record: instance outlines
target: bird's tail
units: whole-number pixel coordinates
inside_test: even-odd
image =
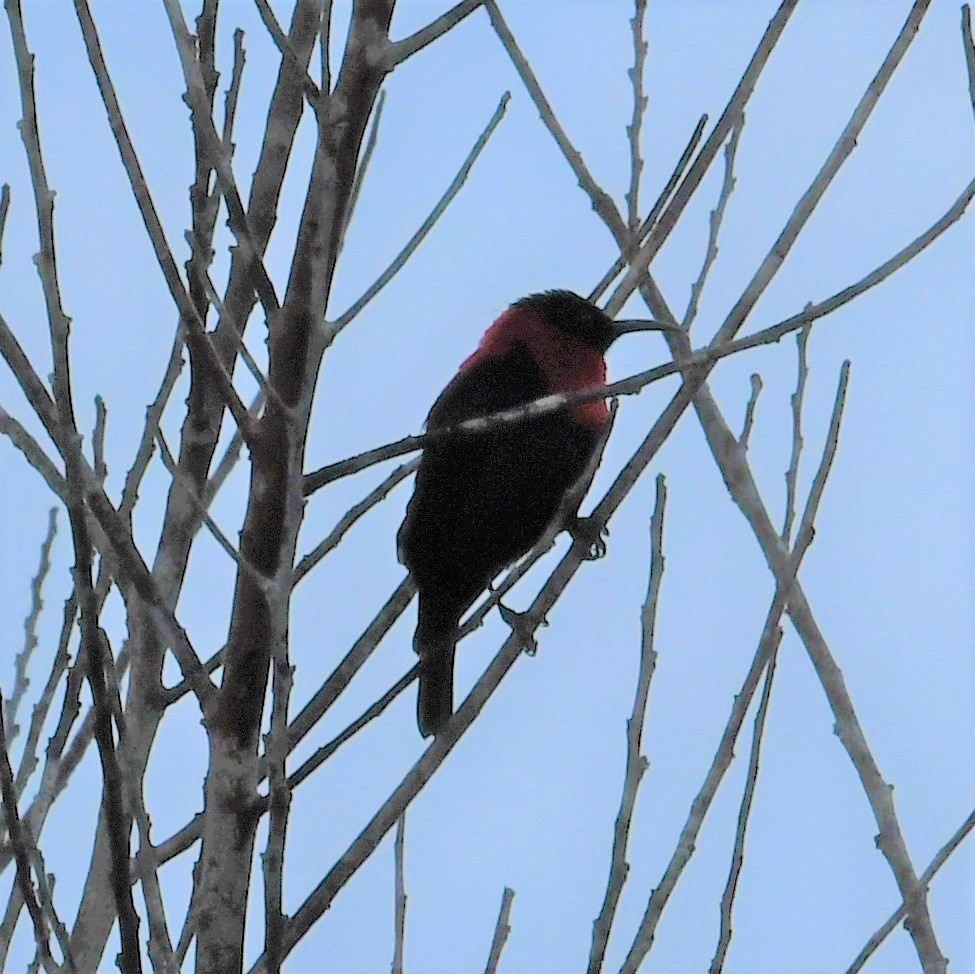
[[[453,713],[453,677],[456,642],[456,619],[446,618],[435,603],[431,603],[420,594],[419,611],[414,647],[420,658],[419,684],[417,707],[417,719],[420,732],[423,737],[438,734]]]

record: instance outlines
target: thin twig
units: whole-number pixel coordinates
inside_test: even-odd
[[[345,237],[348,227],[352,225],[363,186],[368,173],[378,139],[378,133],[386,98],[386,89],[381,90],[374,106],[369,131],[361,157],[356,168],[355,177],[344,219],[344,225],[339,250],[344,249]]]
[[[961,28],[963,45],[965,57],[969,91],[973,112],[975,112],[975,39],[973,39],[970,7],[967,3],[962,5],[961,12],[962,21]]]
[[[725,147],[724,175],[717,205],[711,212],[709,218],[709,235],[705,255],[699,275],[692,285],[690,298],[681,326],[685,331],[689,330],[697,315],[699,302],[711,268],[718,255],[717,242],[727,205],[735,186],[734,165],[741,134],[745,119],[744,114],[740,114],[732,126],[730,137]]]
[[[497,921],[485,970],[485,974],[497,974],[500,957],[511,931],[510,922],[510,913],[515,892],[512,888],[505,887],[503,893]]]
[[[388,45],[385,58],[387,69],[391,70],[404,61],[444,35],[475,10],[484,4],[484,0],[463,0],[425,27],[411,35]]]
[[[626,856],[632,819],[640,783],[649,765],[647,758],[641,752],[643,730],[651,682],[656,664],[657,652],[653,645],[661,580],[664,568],[663,543],[663,524],[667,497],[665,479],[661,473],[656,480],[656,499],[650,527],[651,541],[651,563],[647,594],[641,615],[642,635],[638,681],[632,711],[626,726],[626,758],[623,789],[615,822],[609,874],[603,904],[593,926],[593,934],[588,966],[588,974],[598,974],[602,969],[616,911],[629,870]]]
[[[792,447],[788,469],[785,474],[786,490],[786,509],[782,536],[785,543],[789,545],[795,513],[795,500],[799,466],[804,443],[802,435],[802,412],[805,389],[808,376],[807,347],[810,330],[807,325],[797,333],[797,382],[795,390],[791,397],[792,433]]]
[[[484,0],[484,5],[495,31],[547,127],[576,174],[580,186],[589,198],[595,210],[615,235],[626,237],[629,233],[612,198],[595,180],[580,154],[573,145],[556,117],[552,108],[541,88],[527,59],[522,52],[494,0]]]
[[[801,198],[758,269],[719,329],[716,337],[721,341],[733,337],[741,326],[782,265],[809,218],[844,163],[856,146],[859,135],[918,31],[931,0],[915,0],[904,25],[857,105],[829,155],[815,178]]]
[[[379,698],[341,732],[326,744],[320,747],[301,764],[288,778],[290,786],[294,789],[331,758],[337,750],[351,739],[369,723],[379,717],[398,696],[416,679],[419,673],[419,664],[416,664],[402,676]]]
[[[405,817],[405,812],[397,821],[394,845],[394,947],[393,961],[391,966],[392,974],[403,974],[403,967],[407,898],[405,887],[404,847]]]
[[[732,935],[732,912],[740,874],[743,866],[746,834],[757,783],[762,743],[779,647],[775,644],[767,661],[763,689],[755,719],[745,786],[739,810],[731,866],[721,900],[720,913],[720,928],[718,945],[708,974],[721,974]]]
[[[35,875],[37,883],[38,897],[41,907],[46,913],[53,929],[64,959],[62,971],[75,972],[76,968],[70,946],[70,938],[65,925],[57,913],[54,904],[54,897],[55,878],[53,874],[47,872],[44,856],[35,841],[31,850]]]
[[[221,138],[225,151],[232,157],[234,149],[232,140],[243,70],[246,62],[246,55],[243,43],[244,33],[243,29],[237,28],[234,32],[234,57],[232,69],[231,80],[225,95],[224,108],[224,115]]]
[[[2,794],[4,815],[10,844],[12,848],[16,865],[16,879],[20,894],[27,906],[34,928],[35,942],[46,971],[53,973],[57,968],[50,953],[49,936],[46,919],[35,894],[31,872],[31,848],[34,842],[24,828],[18,813],[17,801],[3,720],[0,715],[0,790]]]
[[[370,287],[344,312],[330,326],[333,334],[337,334],[362,311],[371,300],[381,291],[406,263],[429,233],[465,183],[476,161],[504,116],[511,93],[505,92],[488,124],[475,142],[460,168],[440,199],[404,247]]]
[[[644,19],[646,11],[646,0],[634,0],[634,15],[630,22],[634,49],[634,65],[627,72],[630,78],[633,92],[633,106],[631,122],[627,127],[627,132],[630,151],[630,180],[629,189],[626,195],[628,228],[631,234],[639,232],[639,194],[641,177],[644,166],[641,147],[641,129],[648,102],[644,92],[644,73],[648,45],[644,37]]]
[[[637,253],[630,258],[628,248],[622,251],[618,261],[629,265],[607,306],[615,315],[645,275],[648,267],[669,236],[694,193],[700,185],[736,119],[743,111],[768,61],[797,5],[799,0],[782,0],[717,123],[664,210],[654,222],[649,234]],[[572,165],[573,159],[566,157]]]
[[[322,92],[309,75],[305,66],[294,50],[279,24],[272,10],[266,0],[255,0],[259,14],[275,45],[284,58],[289,61],[292,68],[298,75],[301,84],[312,108],[317,111],[321,102]]]
[[[708,114],[702,114],[675,167],[660,193],[654,205],[633,237],[634,246],[640,246],[651,231],[664,208],[672,197],[676,187],[684,175],[691,158],[699,144],[708,120]],[[626,257],[621,254],[590,293],[588,299],[594,303],[600,300],[606,289],[626,266],[627,262]]]
[[[154,401],[147,407],[146,418],[136,455],[126,476],[119,507],[119,515],[130,523],[137,500],[141,483],[152,457],[156,432],[159,428],[164,411],[184,365],[183,352],[183,338],[177,330],[162,381]]]
[[[739,440],[739,445],[743,452],[747,452],[751,432],[753,428],[755,413],[758,399],[763,387],[761,376],[754,372],[750,378],[751,391],[746,407],[742,430]]]
[[[952,836],[936,854],[918,880],[918,888],[925,891],[933,878],[959,845],[975,828],[975,810],[973,810]],[[905,917],[908,911],[903,901],[900,906],[870,938],[845,974],[858,974],[875,951]]]
[[[259,587],[266,588],[267,581],[263,575],[234,547],[208,512],[205,506],[186,479],[170,450],[161,429],[156,428],[156,441],[159,445],[161,458],[166,469],[173,478],[181,481],[183,488],[194,505],[195,504],[204,523],[218,544],[238,566],[252,578]]]
[[[97,394],[94,399],[96,418],[92,440],[94,476],[99,483],[103,484],[107,476],[108,470],[105,458],[105,440],[107,420],[107,410],[103,398]]]
[[[330,43],[332,0],[318,0],[321,7],[317,35],[319,50],[321,89],[321,107],[324,108],[328,101],[331,91]]]
[[[4,183],[0,189],[0,266],[2,266],[3,238],[10,200],[10,189],[8,184]]]
[[[34,437],[0,405],[0,430],[21,453],[29,465],[37,471],[51,490],[59,499],[64,500],[67,495],[67,488],[63,475],[57,468]],[[4,329],[1,315],[0,317],[0,330]]]
[[[69,658],[68,646],[77,612],[77,602],[74,592],[65,603],[62,625],[58,646],[48,679],[33,710],[30,726],[18,769],[15,782],[18,797],[23,794],[26,785],[37,765],[36,749],[53,700],[56,689],[62,677],[68,668]],[[66,691],[66,704],[69,695]]]
[[[41,546],[38,569],[31,583],[31,606],[24,623],[24,647],[15,660],[15,679],[11,696],[4,704],[4,717],[7,723],[8,733],[8,740],[11,744],[18,736],[20,728],[16,721],[17,712],[31,682],[27,675],[30,661],[38,642],[36,628],[44,603],[42,596],[43,586],[50,570],[50,553],[57,530],[57,509],[52,507],[49,511],[47,532]]]
[[[328,553],[335,549],[352,526],[366,513],[388,497],[395,486],[416,471],[420,460],[417,458],[396,468],[365,497],[346,512],[328,535],[307,554],[302,557],[294,569],[294,581],[295,585],[305,575],[317,566]]]
[[[282,638],[278,639],[272,659],[272,702],[270,728],[265,740],[269,786],[268,804],[269,810],[268,840],[263,859],[265,886],[265,955],[268,959],[268,974],[279,974],[283,955],[281,948],[285,922],[283,908],[284,856],[292,787],[287,777],[286,764],[288,750],[288,708],[293,679],[293,671],[288,658],[286,640],[282,629]],[[281,598],[285,594],[279,592],[276,597]]]

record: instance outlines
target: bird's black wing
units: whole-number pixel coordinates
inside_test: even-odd
[[[448,582],[473,600],[499,571],[519,557],[538,540],[554,516],[565,493],[584,471],[599,438],[599,431],[580,425],[567,413],[557,413],[475,434],[461,434],[427,444],[417,474],[415,491],[398,537],[401,556],[422,591],[428,579],[439,588]],[[544,376],[528,348],[519,343],[506,353],[477,362],[456,376],[438,397],[428,416],[428,430],[435,430],[522,404],[550,393]]]

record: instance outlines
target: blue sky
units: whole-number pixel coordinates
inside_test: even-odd
[[[774,588],[759,547],[726,490],[693,413],[686,416],[611,524],[608,558],[583,567],[541,633],[539,655],[522,659],[406,816],[407,970],[418,974],[483,969],[503,886],[517,890],[501,970],[515,974],[573,971],[584,965],[605,882],[638,657],[640,608],[646,588],[654,474],[666,475],[669,493],[655,674],[643,748],[650,760],[631,837],[630,872],[606,969],[618,968],[703,778],[760,632]],[[853,370],[840,446],[801,579],[895,802],[918,873],[973,808],[973,732],[972,215],[891,280],[816,326],[810,341],[801,501],[819,460],[842,360]],[[329,313],[338,315],[385,267],[442,193],[506,89],[513,92],[507,115],[451,209],[410,263],[334,344],[324,363],[309,445],[310,468],[419,430],[431,401],[497,314],[521,295],[552,286],[588,292],[615,258],[614,246],[552,142],[482,13],[473,16],[391,76],[379,143],[334,287]],[[727,972],[803,974],[843,970],[899,900],[890,870],[874,845],[875,824],[802,643],[785,627]],[[57,194],[56,218],[63,300],[73,320],[74,386],[81,428],[91,429],[95,393],[108,403],[109,494],[116,499],[167,358],[176,317],[118,160],[71,10],[50,0],[26,0],[48,177]],[[935,222],[973,176],[975,135],[955,3],[937,0],[852,154],[745,328],[768,326],[858,279]],[[704,345],[749,280],[827,154],[907,15],[906,1],[800,3],[748,107],[733,194],[693,336]],[[621,203],[628,181],[630,3],[511,1],[502,9],[561,120],[597,178]],[[716,119],[776,6],[773,2],[660,3],[649,4],[643,210],[654,200],[702,111]],[[178,262],[184,260],[192,150],[179,65],[161,4],[92,3],[123,109]],[[289,836],[285,907],[292,913],[422,751],[409,692],[296,793]],[[296,712],[402,578],[393,541],[410,488],[404,484],[297,591],[292,628]],[[643,970],[663,974],[705,970],[714,949],[751,727],[751,719]],[[8,30],[0,30],[0,177],[14,192],[0,271],[0,308],[43,376],[51,370],[46,321],[31,257],[37,248]],[[286,971],[385,971],[392,955],[392,842],[389,836],[289,960]],[[733,428],[739,428],[753,371],[764,379],[749,456],[767,507],[782,520],[796,354],[792,340],[722,362],[710,385]],[[8,694],[50,495],[7,442],[0,444],[1,619],[7,643],[0,681]],[[206,741],[188,700],[164,721],[146,784],[156,839],[163,839],[200,808]],[[277,57],[251,3],[224,0],[219,66],[228,80],[234,26],[245,27],[248,57],[236,135],[235,171],[243,188],[253,171]],[[63,917],[73,919],[87,865],[88,822],[99,798],[94,751],[49,821],[42,841]],[[198,538],[178,615],[204,656],[223,645],[233,588],[231,564],[206,534]],[[934,880],[930,904],[941,945],[955,973],[975,970],[975,852],[964,846]],[[700,265],[722,172],[716,164],[651,269],[672,307],[682,312]],[[408,612],[294,759],[327,741],[414,663]],[[592,498],[598,499],[678,386],[672,379],[625,399]],[[304,119],[266,265],[282,293],[314,144],[311,119]],[[374,469],[333,485],[309,502],[300,550],[308,550],[386,471]],[[63,511],[33,687],[53,649],[72,562]],[[157,459],[143,488],[136,539],[151,561],[168,479]],[[459,653],[458,695],[472,685],[506,633],[495,617]],[[666,360],[663,341],[647,336],[621,341],[609,357],[614,378]],[[876,955],[871,969],[898,974],[919,969],[909,937],[899,929]],[[236,539],[247,488],[242,466],[213,509],[228,535]],[[442,4],[401,0],[392,33],[402,37],[442,12]],[[191,857],[162,870],[172,918],[185,911]],[[36,431],[13,379],[0,368],[0,404]],[[117,651],[125,632],[119,601],[110,599],[104,620]],[[163,427],[175,448],[185,385],[173,396]],[[524,606],[546,575],[541,565],[509,601]],[[258,877],[249,945],[255,957],[262,939]],[[31,955],[22,921],[10,969]],[[263,357],[263,321],[253,320],[249,346]],[[336,41],[349,10],[336,3]],[[213,270],[218,282],[227,270],[225,249]]]

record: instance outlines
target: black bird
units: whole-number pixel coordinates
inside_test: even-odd
[[[417,713],[421,735],[438,734],[452,713],[454,657],[459,619],[498,574],[534,546],[552,523],[566,495],[587,469],[610,417],[605,400],[600,399],[525,421],[496,428],[484,433],[457,435],[427,443],[416,476],[415,489],[397,538],[400,559],[409,570],[418,590],[419,606],[414,648],[421,661]],[[497,319],[432,406],[426,422],[429,432],[519,405],[550,394],[594,387],[606,383],[605,351],[621,333],[665,327],[653,322],[615,322],[590,302],[569,291],[554,290],[520,299]]]

